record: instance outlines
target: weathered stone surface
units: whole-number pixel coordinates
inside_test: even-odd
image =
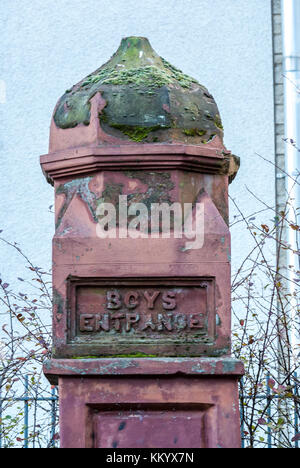
[[[70,357],[82,355],[107,356],[111,355],[116,357],[124,355],[133,357],[169,355],[194,355],[209,354],[213,356],[223,355],[229,347],[228,337],[222,337],[222,333],[217,324],[215,309],[215,281],[210,278],[169,279],[147,278],[143,280],[119,278],[92,280],[70,280],[69,295],[70,313],[68,319],[69,326],[68,343],[63,349],[56,351]]]
[[[147,370],[131,375],[119,375],[115,374],[78,376],[70,375],[60,377],[60,415],[64,422],[60,431],[61,444],[63,448],[150,448],[154,451],[159,448],[177,450],[185,448],[240,448],[240,438],[238,392],[238,374],[224,375],[200,373],[187,375],[178,365],[177,373],[169,375],[147,375]],[[169,365],[167,361],[161,365],[167,371]]]
[[[156,375],[175,375],[179,372],[183,375],[187,376],[191,375],[206,376],[242,376],[244,372],[243,364],[238,360],[231,358],[150,358],[123,358],[81,359],[55,359],[47,361],[44,365],[44,373],[53,385],[58,383],[58,377],[69,376],[78,376],[82,377],[87,376],[100,376],[109,375],[114,376],[118,375],[129,376],[147,375],[151,376]]]
[[[99,118],[101,126],[104,132],[122,140],[126,140],[138,142],[159,142],[174,141],[187,142],[193,144],[205,144],[217,134],[222,140],[223,134],[223,129],[218,109],[213,98],[206,88],[167,62],[154,51],[146,38],[130,37],[122,40],[120,47],[109,61],[65,93],[60,100],[54,114],[54,120],[57,127],[64,129],[70,129],[80,125],[90,125],[91,119],[91,99],[99,92],[105,102],[103,107],[99,112]]]
[[[92,176],[55,182],[56,194],[56,232],[53,245],[54,270],[54,285],[58,299],[54,314],[54,352],[56,357],[131,355],[129,356],[216,356],[227,355],[230,351],[230,243],[228,224],[227,175],[206,175],[178,171],[102,171]],[[202,203],[204,217],[203,248],[192,250],[186,249],[186,239],[176,238],[171,233],[169,238],[141,238],[119,237],[120,229],[118,220],[116,238],[101,239],[97,235],[97,209],[104,203],[111,203],[119,210],[119,196],[125,196],[129,207],[136,203],[143,203],[148,212],[148,229],[151,223],[151,204],[156,203],[170,207],[177,201],[183,209],[185,203]],[[157,298],[152,305],[149,298],[155,294]],[[108,297],[115,293],[114,303]],[[126,226],[128,230],[131,218],[129,217]],[[170,310],[170,299],[175,301]]]

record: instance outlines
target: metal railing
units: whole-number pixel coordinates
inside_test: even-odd
[[[48,402],[50,406],[50,423],[48,427],[49,435],[47,443],[47,448],[57,448],[57,442],[56,434],[57,424],[57,416],[58,394],[56,386],[51,388],[51,396],[43,396],[43,395],[35,397],[29,394],[29,377],[27,374],[24,379],[24,391],[23,396],[8,398],[0,398],[0,448],[6,448],[6,444],[3,440],[3,431],[4,427],[3,420],[3,402],[24,402],[24,412],[22,432],[23,432],[22,442],[23,448],[28,448],[34,437],[30,437],[29,432],[30,425],[29,420],[31,403]],[[21,446],[19,442],[18,446]]]

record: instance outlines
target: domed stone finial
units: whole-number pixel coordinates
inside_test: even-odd
[[[55,138],[66,141],[66,134],[57,131],[81,128],[80,134],[89,133],[85,128],[95,124],[95,119],[99,119],[98,144],[113,143],[125,144],[142,143],[180,143],[200,145],[210,143],[217,135],[222,142],[223,130],[217,106],[212,96],[205,87],[173,66],[155,52],[146,38],[140,37],[123,38],[118,49],[110,60],[66,92],[59,101],[55,111],[52,132],[56,133]],[[98,95],[97,108],[93,113],[92,106]]]

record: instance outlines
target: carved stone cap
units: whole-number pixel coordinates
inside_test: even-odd
[[[51,125],[50,152],[86,145],[137,145],[161,143],[178,143],[188,145],[206,145],[216,139],[223,140],[223,129],[218,109],[213,97],[205,87],[179,70],[157,54],[152,48],[147,38],[139,37],[129,37],[123,39],[118,49],[109,61],[68,90],[60,99],[55,109]]]

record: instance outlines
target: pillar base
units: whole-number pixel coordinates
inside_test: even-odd
[[[45,363],[44,371],[51,384],[59,384],[60,412],[60,435],[62,448],[232,448],[241,448],[238,385],[238,380],[244,374],[243,363],[231,358],[104,358],[102,359],[54,359]]]

